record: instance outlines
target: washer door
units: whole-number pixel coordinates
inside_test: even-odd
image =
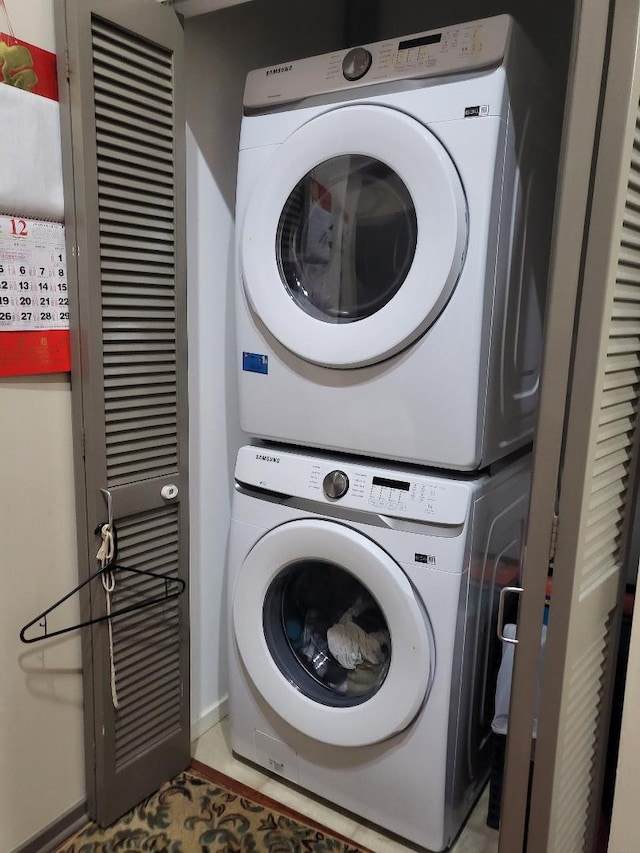
[[[442,311],[460,276],[467,244],[467,206],[456,168],[443,146],[427,128],[406,114],[386,107],[359,105],[339,108],[320,115],[293,133],[270,159],[249,200],[241,233],[241,269],[247,297],[257,315],[282,345],[307,361],[334,368],[353,368],[381,361],[399,352],[425,332]]]
[[[402,570],[378,545],[352,529],[337,522],[307,519],[282,524],[260,539],[247,556],[239,571],[233,597],[232,627],[239,652],[250,679],[269,706],[298,731],[324,743],[342,746],[359,746],[379,742],[404,729],[414,719],[431,686],[433,663],[433,641],[428,620]]]

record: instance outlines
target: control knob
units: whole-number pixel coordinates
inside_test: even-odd
[[[366,49],[362,47],[358,47],[351,50],[345,55],[342,65],[343,76],[349,81],[355,81],[360,79],[366,74],[370,67],[372,62],[372,54]]]
[[[343,497],[349,489],[349,480],[346,474],[342,471],[338,470],[334,470],[327,474],[323,481],[323,489],[326,497],[331,500],[337,500]]]

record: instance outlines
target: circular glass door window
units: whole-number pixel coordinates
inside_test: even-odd
[[[372,157],[359,154],[349,154],[331,158],[317,165],[300,180],[285,202],[276,232],[276,253],[281,278],[290,296],[310,316],[329,323],[349,323],[369,317],[385,306],[400,289],[412,265],[416,248],[418,230],[416,212],[409,191],[401,179],[389,166]]]
[[[278,667],[288,681],[308,697],[324,705],[339,707],[358,705],[374,695],[385,680],[391,660],[391,643],[390,632],[382,610],[372,595],[351,573],[328,561],[305,559],[290,565],[276,576],[267,590],[263,611],[263,628],[269,650]]]

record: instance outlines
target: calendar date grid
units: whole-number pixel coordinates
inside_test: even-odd
[[[32,245],[27,252],[0,246],[0,331],[17,331],[49,329],[66,329],[69,325],[69,299],[63,246],[57,247]]]

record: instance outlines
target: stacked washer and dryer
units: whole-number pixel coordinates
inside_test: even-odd
[[[553,188],[553,170],[545,71],[513,19],[504,15],[253,71],[247,78],[239,157],[237,199],[237,332],[241,425],[255,442],[239,450],[228,557],[231,746],[237,754],[414,843],[438,852],[451,844],[486,780],[495,681],[497,600],[501,588],[518,580],[528,506],[531,444],[537,399]]]

